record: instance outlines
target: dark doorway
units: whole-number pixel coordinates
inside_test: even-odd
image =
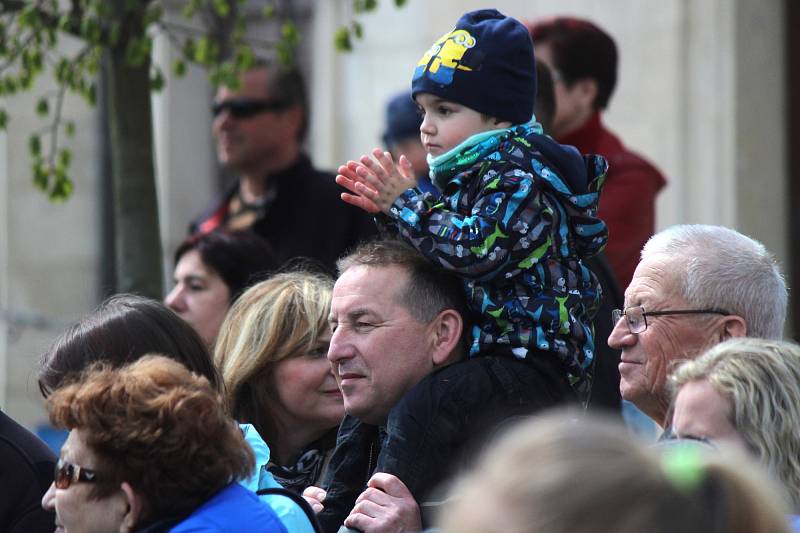
[[[796,341],[800,341],[800,293],[795,292],[800,285],[800,95],[800,30],[800,2],[793,0],[785,0],[786,10],[787,62],[787,83],[786,94],[788,110],[787,120],[789,196],[789,236],[790,264],[787,283],[794,291],[790,291],[790,307],[793,336]]]

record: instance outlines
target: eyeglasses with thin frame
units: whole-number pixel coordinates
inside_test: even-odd
[[[69,462],[59,458],[55,466],[54,481],[56,488],[61,489],[67,489],[73,483],[80,482],[97,483],[97,476],[95,471],[75,465]]]
[[[638,334],[643,332],[648,328],[647,317],[674,315],[707,314],[716,314],[725,316],[731,314],[726,311],[719,309],[697,309],[667,310],[646,312],[643,306],[628,307],[624,310],[616,309],[612,311],[613,326],[615,326],[624,315],[626,324],[630,332],[634,334]]]
[[[216,102],[212,105],[212,113],[215,118],[227,110],[231,117],[238,119],[244,119],[249,118],[261,113],[280,111],[288,108],[289,104],[281,101],[262,99],[239,98],[237,99],[229,99]]]

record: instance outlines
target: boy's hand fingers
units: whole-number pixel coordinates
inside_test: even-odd
[[[350,179],[355,181],[359,181],[360,179],[357,172],[357,170],[363,166],[357,162],[353,161],[349,161],[346,165],[341,166],[337,169],[340,174]]]
[[[370,157],[364,154],[360,160],[363,166],[367,168],[374,176],[382,182],[386,182],[387,173],[381,164],[378,163]]]
[[[354,193],[357,193],[357,190],[355,188],[355,184],[359,182],[355,179],[351,179],[344,175],[340,174],[335,177],[335,182],[339,185],[345,188]]]
[[[379,193],[373,189],[362,183],[356,183],[355,186],[356,189],[355,192],[362,196],[363,196],[372,201],[375,202],[379,199]]]
[[[368,185],[374,189],[379,189],[383,187],[384,181],[372,171],[372,169],[362,165],[363,166],[359,166],[356,172],[358,176],[358,181]]]
[[[394,161],[390,152],[386,151],[377,148],[373,151],[373,155],[375,159],[381,167],[384,172],[389,176],[393,175],[395,171],[395,166]]]
[[[411,180],[415,180],[415,176],[412,164],[405,155],[401,155],[399,159],[399,170],[401,175],[405,178]]]
[[[341,193],[341,199],[345,202],[349,204],[353,205],[366,211],[370,213],[377,213],[381,211],[376,204],[370,200],[364,197],[359,195],[355,195],[347,193]]]

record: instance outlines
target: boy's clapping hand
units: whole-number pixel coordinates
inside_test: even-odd
[[[392,155],[377,148],[372,153],[372,158],[368,155],[363,155],[358,162],[350,161],[345,165],[339,167],[336,182],[352,193],[342,193],[341,198],[346,202],[361,208],[368,212],[375,213],[379,212],[388,213],[390,207],[399,196],[406,190],[417,185],[417,181],[410,163],[405,156],[401,156],[397,165],[393,160]]]

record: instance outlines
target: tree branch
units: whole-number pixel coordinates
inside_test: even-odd
[[[38,15],[42,21],[47,27],[61,30],[76,37],[81,37],[80,31],[81,21],[84,14],[78,2],[73,0],[69,23],[66,28],[60,27],[60,16],[42,8],[38,7],[35,8]],[[22,0],[0,0],[0,13],[16,13],[28,7],[29,3]]]

